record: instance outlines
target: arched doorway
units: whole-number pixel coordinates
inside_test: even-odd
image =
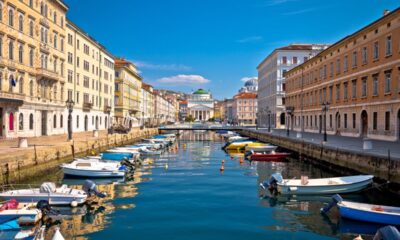
[[[99,128],[99,120],[98,116],[96,116],[95,125],[96,130],[100,129]]]
[[[367,137],[368,133],[368,115],[366,111],[364,109],[361,114],[361,137]]]
[[[338,111],[335,116],[335,131],[338,136],[340,133],[340,115]]]
[[[88,131],[88,117],[89,116],[85,115],[84,122],[84,130],[87,131]]]
[[[281,113],[280,118],[280,125],[283,126],[285,125],[285,121],[286,117],[285,118],[285,113]]]
[[[105,117],[105,126],[106,130],[108,127],[107,122],[108,124],[107,120],[107,117]]]

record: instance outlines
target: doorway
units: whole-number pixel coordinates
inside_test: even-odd
[[[97,115],[96,118],[95,122],[96,120],[95,125],[96,130],[100,129],[99,128],[99,119]]]
[[[4,127],[3,118],[3,108],[0,108],[0,137],[3,137],[3,125]]]
[[[84,122],[84,130],[87,131],[88,131],[88,117],[89,116],[85,115]]]
[[[366,111],[364,109],[361,114],[361,137],[367,137],[368,131],[368,116]]]
[[[47,134],[47,111],[41,111],[41,134],[42,136],[46,136]]]
[[[335,121],[335,126],[336,134],[339,135],[340,135],[340,119],[341,121],[340,116],[340,115],[337,111],[335,118],[336,123]]]

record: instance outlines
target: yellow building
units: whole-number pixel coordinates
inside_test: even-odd
[[[143,82],[142,83],[142,89],[141,110],[142,116],[141,121],[142,125],[147,126],[147,127],[152,126],[153,123],[154,125],[155,111],[154,113],[155,108],[154,103],[155,105],[154,91],[153,87],[150,85]]]
[[[102,45],[73,23],[68,20],[66,31],[67,35],[66,52],[67,59],[66,76],[67,97],[75,102],[72,114],[72,130],[76,132],[107,129],[114,114],[114,108],[112,103],[114,94],[113,90],[114,82],[114,61],[112,56]]]
[[[115,107],[115,118],[118,123],[126,126],[133,127],[138,127],[140,123],[139,120],[142,116],[140,108],[140,103],[142,91],[142,78],[139,74],[134,64],[124,59],[117,58],[115,61],[115,101],[114,99]]]
[[[64,75],[65,47],[64,42],[66,29],[65,16],[68,8],[61,0],[0,0],[0,130],[0,137],[27,137],[65,133],[66,117],[64,90]]]

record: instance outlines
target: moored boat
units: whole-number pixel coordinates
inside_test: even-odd
[[[270,189],[272,192],[276,192],[284,195],[287,194],[294,194],[298,195],[305,194],[328,194],[345,193],[356,192],[361,190],[365,188],[372,183],[373,179],[373,175],[358,175],[354,176],[334,177],[330,178],[308,179],[308,177],[304,176],[300,179],[284,179],[280,173],[274,173],[269,180],[261,184],[261,187]]]
[[[28,225],[37,223],[41,218],[41,211],[34,206],[34,204],[22,204],[18,203],[15,199],[10,199],[12,200],[7,201],[0,206],[0,224],[11,221],[17,219],[19,224]]]
[[[242,141],[237,141],[230,143],[229,143],[223,147],[226,150],[240,150],[246,148],[244,147],[250,144],[255,142],[254,141],[246,140]]]
[[[122,162],[115,162],[105,161],[94,159],[78,159],[68,164],[62,164],[61,167],[65,175],[79,177],[101,178],[102,177],[108,178],[119,177],[124,177],[128,170],[127,166],[124,166]]]
[[[246,153],[247,151],[252,152],[250,151],[257,152],[264,152],[275,151],[277,148],[277,146],[268,144],[263,144],[265,145],[258,145],[252,146],[254,145],[248,146],[246,146],[245,149]]]

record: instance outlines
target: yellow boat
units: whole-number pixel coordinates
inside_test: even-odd
[[[244,150],[246,146],[261,146],[265,145],[265,143],[249,141],[241,141],[239,142],[233,142],[229,144],[226,148],[226,150]]]

